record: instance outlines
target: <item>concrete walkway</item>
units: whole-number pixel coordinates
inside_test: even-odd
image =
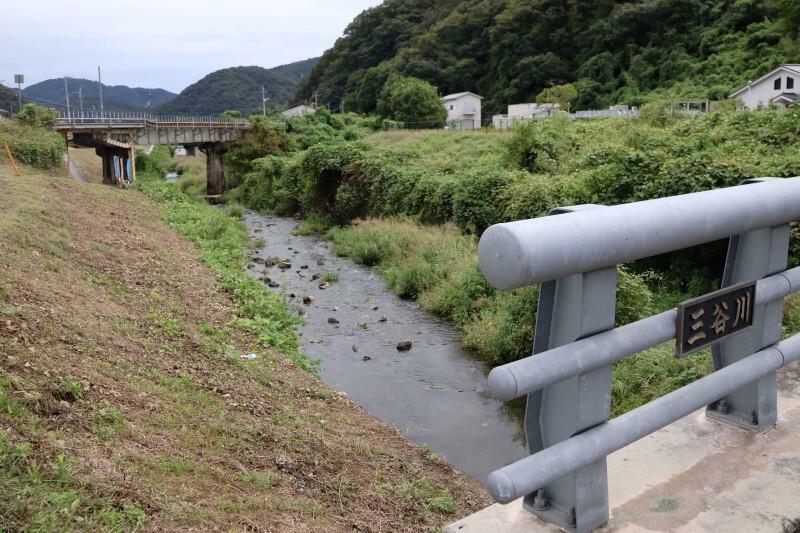
[[[785,520],[800,518],[800,366],[796,363],[779,371],[779,412],[777,425],[759,434],[755,434],[718,423],[707,418],[702,409],[609,456],[608,463],[611,516],[609,523],[598,531],[619,532],[690,532],[703,531],[726,532],[781,532]],[[522,510],[521,498],[507,505],[497,504],[444,528],[446,533],[511,533],[560,531]]]

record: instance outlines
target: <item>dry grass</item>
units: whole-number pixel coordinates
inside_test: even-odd
[[[25,175],[16,179],[3,161],[0,165],[0,351],[0,400],[16,407],[0,411],[0,437],[29,448],[38,465],[52,465],[67,457],[88,507],[70,511],[79,514],[108,505],[115,509],[139,508],[146,514],[148,530],[346,531],[418,531],[437,528],[488,503],[483,489],[459,472],[430,458],[428,453],[277,354],[260,351],[257,361],[244,362],[239,355],[253,351],[258,341],[231,325],[237,311],[211,271],[202,264],[195,249],[162,222],[159,208],[141,194],[44,175],[25,169]],[[0,500],[0,530],[29,527],[33,518],[29,508],[7,516]],[[64,389],[80,391],[79,397],[64,402]]]

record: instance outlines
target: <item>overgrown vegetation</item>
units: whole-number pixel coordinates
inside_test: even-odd
[[[797,60],[800,10],[795,0],[601,0],[446,0],[435,2],[416,0],[389,0],[356,16],[337,43],[323,55],[298,89],[297,100],[306,99],[316,92],[321,100],[337,108],[343,100],[350,111],[373,112],[384,84],[393,76],[413,76],[433,84],[444,94],[471,90],[484,96],[484,115],[505,112],[507,104],[530,102],[545,88],[572,82],[578,94],[575,109],[603,108],[613,104],[639,105],[653,98],[668,94],[686,98],[720,99],[783,62],[791,63]]]
[[[14,157],[20,162],[42,169],[51,169],[60,165],[66,148],[64,140],[62,136],[48,128],[45,123],[50,121],[49,111],[34,104],[25,104],[23,118],[22,120],[0,120],[0,157],[6,158],[3,143],[7,142]]]

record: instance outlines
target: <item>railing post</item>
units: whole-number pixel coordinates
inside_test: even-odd
[[[731,237],[728,250],[722,284],[723,287],[760,279],[785,270],[787,266],[790,231],[788,223],[774,227],[759,229]],[[707,415],[711,418],[754,431],[758,431],[775,423],[777,419],[777,396],[776,373],[772,372],[764,377],[737,390],[707,408]],[[753,326],[747,331],[712,347],[713,359],[715,370],[728,366],[780,340],[783,315],[783,300],[779,300],[755,306]],[[744,183],[754,183],[770,180],[766,179],[750,180]],[[735,310],[730,310],[729,316],[734,316]]]
[[[615,266],[595,271],[572,275],[541,284],[533,353],[539,353],[614,327],[617,271]],[[558,382],[528,396],[525,419],[525,426],[529,449],[532,455],[606,421],[610,415],[611,366],[607,366]],[[524,498],[524,505],[527,510],[549,522],[571,531],[588,531],[608,521],[608,498],[606,462],[605,458],[554,481]],[[551,211],[551,215],[586,209],[603,208],[593,205],[563,208]]]

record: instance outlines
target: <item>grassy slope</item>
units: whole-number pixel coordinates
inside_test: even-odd
[[[27,169],[21,178],[13,178],[7,164],[0,164],[0,350],[0,528],[91,529],[181,528],[292,531],[325,530],[425,530],[485,505],[487,499],[474,483],[413,444],[263,344],[290,342],[282,325],[254,336],[252,320],[233,322],[247,312],[222,289],[222,279],[202,264],[198,251],[161,222],[164,213],[176,227],[191,225],[196,239],[203,233],[203,258],[228,268],[245,253],[234,246],[233,258],[214,255],[210,241],[218,237],[242,239],[244,234],[210,206],[191,212],[182,201],[163,209],[140,193],[74,182]],[[245,363],[240,354],[258,352],[258,360]]]

